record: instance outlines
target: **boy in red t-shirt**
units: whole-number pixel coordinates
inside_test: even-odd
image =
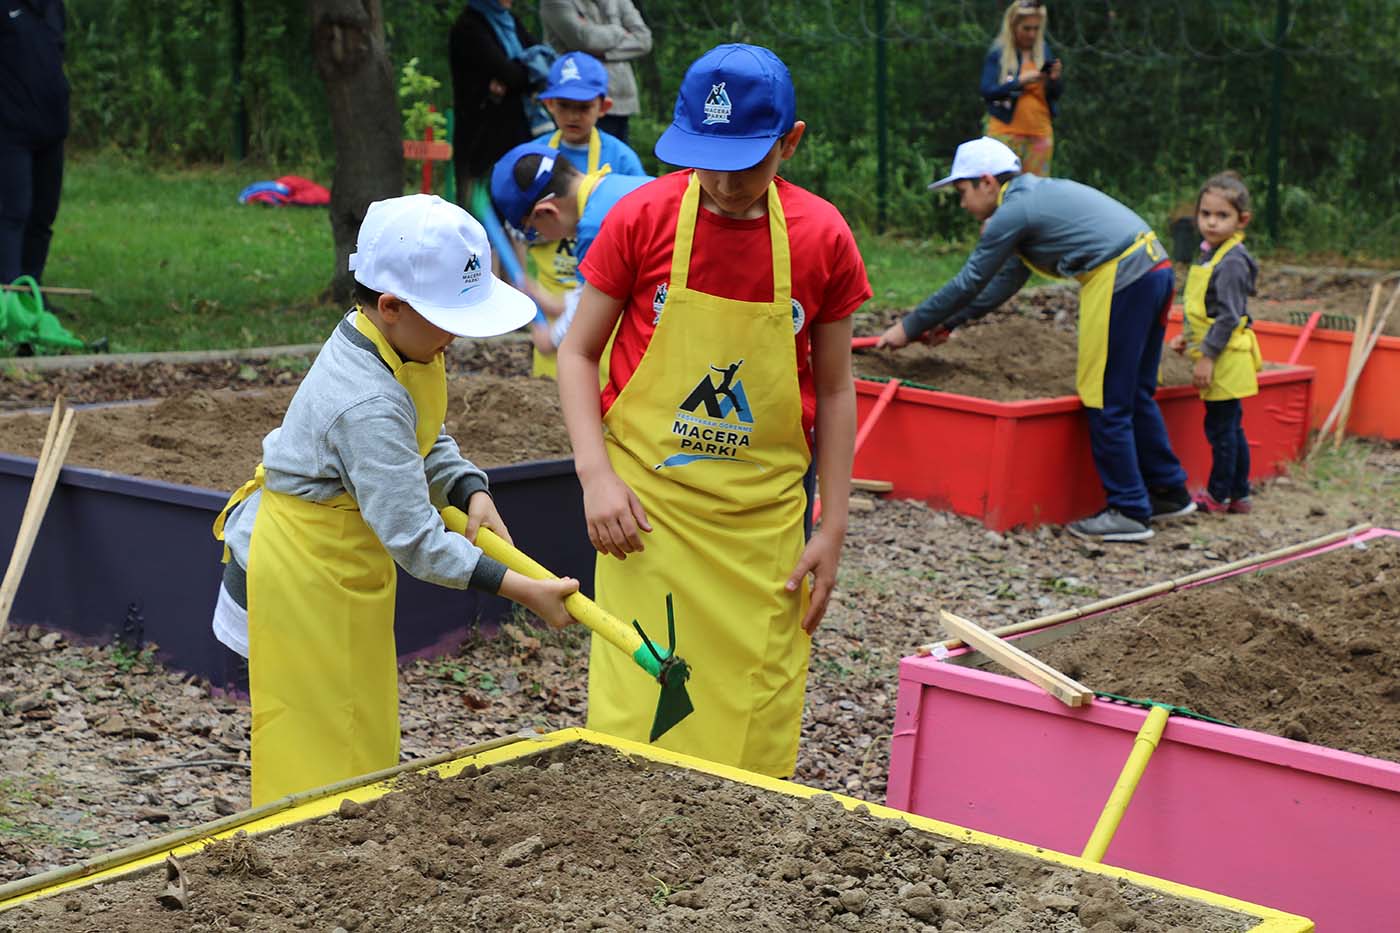
[[[586,284],[573,327],[558,353],[560,393],[584,495],[590,538],[599,553],[595,578],[597,600],[611,611],[654,624],[668,594],[674,597],[678,650],[696,671],[690,685],[696,713],[660,740],[669,748],[780,777],[794,769],[810,641],[830,598],[846,528],[855,425],[850,316],[872,293],[851,231],[833,205],[776,177],[781,163],[794,155],[803,133],[788,69],[770,50],[748,45],[722,45],[696,60],[683,80],[672,124],[655,146],[661,161],[690,167],[632,192],[613,207],[579,272]],[[645,741],[656,685],[602,646],[590,656],[588,725],[605,732]],[[808,540],[805,530],[813,449],[825,508],[821,525]],[[594,392],[601,352],[616,327],[609,379],[600,402]]]

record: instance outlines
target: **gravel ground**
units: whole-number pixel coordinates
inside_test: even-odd
[[[853,514],[836,596],[815,642],[797,781],[874,801],[883,801],[899,659],[938,635],[937,610],[943,606],[989,626],[1030,618],[1368,521],[1393,527],[1400,518],[1400,447],[1352,442],[1322,457],[1311,471],[1270,483],[1257,493],[1253,515],[1192,516],[1162,528],[1150,544],[1091,547],[1052,528],[996,535],[972,521],[905,501],[874,501],[870,511]],[[205,685],[155,665],[123,648],[66,645],[59,636],[33,628],[9,631],[0,648],[0,881],[13,880],[247,807],[248,707],[246,701],[210,696]],[[428,756],[527,727],[550,729],[583,724],[587,645],[580,626],[561,633],[543,632],[522,620],[491,639],[474,639],[452,658],[416,662],[401,672],[401,716],[405,759]]]

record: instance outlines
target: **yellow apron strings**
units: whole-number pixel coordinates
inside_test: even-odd
[[[775,183],[770,182],[767,197],[774,283],[774,301],[790,307],[792,295],[791,257],[787,223]]]
[[[596,127],[591,130],[588,146],[587,165],[587,174],[599,171],[601,155],[601,137]],[[562,140],[562,130],[556,130],[551,136],[548,142],[549,147],[558,149]]]
[[[683,290],[688,288],[688,274],[692,252],[695,229],[698,214],[700,189],[697,174],[692,170],[677,216],[677,223],[669,281],[669,290]]]
[[[233,509],[247,499],[258,489],[264,487],[265,477],[265,470],[263,464],[259,463],[255,469],[253,478],[243,484],[231,495],[213,523],[213,533],[216,540],[221,542],[225,541],[224,532],[227,519]],[[221,563],[228,563],[231,557],[227,544],[225,544],[222,552]]]
[[[373,343],[381,357],[390,368],[395,378],[409,393],[414,402],[417,416],[415,428],[415,437],[420,455],[426,457],[440,433],[446,416],[446,383],[444,354],[438,354],[431,363],[405,362],[375,325],[357,306],[354,321],[355,328]]]

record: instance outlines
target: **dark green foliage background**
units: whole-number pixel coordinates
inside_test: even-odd
[[[1056,172],[1096,185],[1134,205],[1162,229],[1171,208],[1191,198],[1202,179],[1225,167],[1241,171],[1254,190],[1262,220],[1277,2],[1243,0],[1068,0],[1051,6],[1050,36],[1065,64],[1066,91],[1057,128]],[[73,143],[92,150],[113,147],[162,161],[221,161],[237,151],[233,10],[241,2],[244,26],[241,84],[248,157],[259,163],[329,175],[330,135],[322,88],[311,61],[307,6],[282,0],[70,0],[69,71],[74,86]],[[1400,32],[1400,3],[1395,0],[1289,0],[1290,26],[1281,48],[1285,64],[1282,146],[1282,247],[1390,257],[1400,254],[1400,73],[1391,48]],[[801,116],[810,123],[805,143],[785,174],[834,201],[859,226],[876,224],[876,0],[638,0],[656,36],[653,56],[638,64],[646,112],[634,121],[634,146],[654,170],[650,144],[664,126],[685,64],[718,41],[747,41],[771,46],[793,70]],[[889,160],[888,227],[912,235],[966,235],[968,226],[949,198],[931,197],[923,186],[948,163],[957,142],[980,133],[983,110],[977,87],[981,63],[1004,6],[999,0],[887,0]],[[435,102],[441,110],[451,105],[446,32],[465,2],[383,0],[395,68],[417,55],[420,70],[444,81]],[[537,26],[533,2],[517,0],[517,11]]]

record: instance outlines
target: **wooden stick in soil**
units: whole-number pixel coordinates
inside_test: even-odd
[[[73,437],[75,412],[60,401],[54,407],[63,406],[62,421],[40,456],[30,494],[4,579],[0,586],[0,640],[4,637],[8,627],[8,620],[17,591],[60,471]]]
[[[942,610],[940,616],[946,628],[1020,677],[1037,685],[1067,706],[1077,707],[1091,702],[1094,696],[1091,690],[1061,672],[968,620]]]
[[[1366,310],[1355,331],[1351,342],[1344,384],[1351,381],[1352,373],[1364,365],[1361,348],[1369,339],[1376,312],[1383,290],[1382,282],[1378,280],[1373,285]],[[1349,417],[1351,406],[1351,395],[1344,391],[1339,396],[1338,403],[1341,407],[1334,436],[1334,448],[1339,446],[1344,435],[1344,426]]]
[[[1390,316],[1400,299],[1400,283],[1397,283],[1397,288],[1380,319],[1367,337],[1357,367],[1349,369],[1343,388],[1318,433],[1304,460],[1309,462],[1324,442],[1327,435],[1339,418],[1344,407],[1349,410],[1351,396],[1354,392],[1369,356],[1382,334]]]
[[[1134,590],[1088,604],[990,630],[991,634],[1004,637],[1075,620],[1168,592],[1196,582],[1323,547],[1336,542],[1361,535],[1373,528],[1372,523],[1362,523],[1347,529],[1216,567],[1206,568],[1188,575]],[[949,651],[969,645],[960,638],[951,638],[920,645],[915,648],[915,653],[922,656],[930,655],[940,646]]]

